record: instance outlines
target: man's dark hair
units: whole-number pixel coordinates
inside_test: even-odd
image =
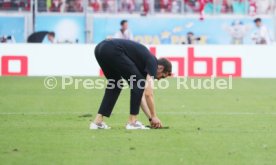
[[[122,20],[120,23],[121,27],[122,26],[129,21],[125,20]]]
[[[48,32],[48,35],[55,37],[55,33],[53,32]]]
[[[263,21],[260,19],[262,18],[258,18],[254,19],[254,21],[255,23]]]
[[[160,65],[164,66],[163,74],[164,73],[168,73],[169,77],[171,75],[172,69],[172,65],[170,61],[165,58],[162,58],[158,59],[158,65]]]

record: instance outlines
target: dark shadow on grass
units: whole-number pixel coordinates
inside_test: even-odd
[[[93,117],[93,115],[91,114],[84,114],[82,115],[77,116],[79,117]]]

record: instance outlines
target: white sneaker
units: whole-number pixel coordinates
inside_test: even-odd
[[[93,130],[96,129],[109,129],[112,127],[110,127],[106,124],[103,122],[97,124],[93,122],[89,125],[91,126],[88,128]]]
[[[127,123],[126,128],[126,129],[130,130],[143,129],[147,129],[145,130],[150,129],[150,128],[144,126],[141,122],[137,121],[134,123]]]

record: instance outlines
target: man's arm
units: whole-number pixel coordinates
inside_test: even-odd
[[[150,111],[147,104],[145,96],[145,94],[144,92],[141,100],[141,105],[140,105],[143,111],[149,120],[150,119],[151,119]]]
[[[120,32],[116,32],[113,36],[113,38],[121,38],[121,36]]]
[[[153,94],[154,80],[150,75],[147,75],[146,81],[146,85],[144,93],[146,102],[149,110],[150,111],[151,121],[151,125],[156,128],[158,128],[162,127],[162,126],[161,122],[157,116],[155,109],[154,96]]]
[[[134,40],[134,38],[132,32],[129,31],[129,40]]]

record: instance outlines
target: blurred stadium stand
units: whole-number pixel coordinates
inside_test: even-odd
[[[118,31],[120,19],[127,19],[131,18],[140,19],[146,18],[148,19],[161,18],[192,19],[197,19],[200,17],[205,18],[205,22],[209,19],[219,19],[220,21],[232,19],[232,26],[236,25],[235,20],[240,21],[239,25],[248,24],[248,20],[258,17],[264,18],[270,22],[267,26],[272,26],[271,36],[275,42],[276,20],[276,0],[34,0],[0,0],[0,37],[10,36],[14,37],[15,42],[26,42],[28,36],[34,32],[41,30],[54,31],[57,29],[45,29],[41,23],[46,16],[56,19],[60,17],[81,17],[78,23],[83,24],[82,31],[84,35],[83,39],[77,38],[70,42],[86,43],[97,42],[95,39],[95,31],[99,30],[94,27],[101,27],[95,24],[95,18],[99,18],[104,17],[109,18],[116,18],[118,21],[114,26]],[[22,29],[13,29],[21,20],[18,19],[23,19],[23,23],[21,23]],[[159,42],[145,42],[150,44]],[[20,34],[21,32],[23,36],[16,36]],[[160,35],[165,35],[166,31]],[[154,26],[148,26],[154,29]],[[217,42],[209,42],[213,44]],[[16,18],[18,20],[11,20]],[[175,28],[177,32],[177,25]]]
[[[225,14],[229,13],[238,14],[272,14],[275,9],[276,0],[90,0],[86,1],[82,0],[37,0],[38,12],[84,12],[86,8],[88,12],[101,13],[139,13],[143,12],[148,13],[177,13],[181,14],[190,13],[198,13],[203,9],[205,13],[212,14]],[[2,10],[21,10],[30,11],[31,0],[2,0],[2,4],[1,6]]]

